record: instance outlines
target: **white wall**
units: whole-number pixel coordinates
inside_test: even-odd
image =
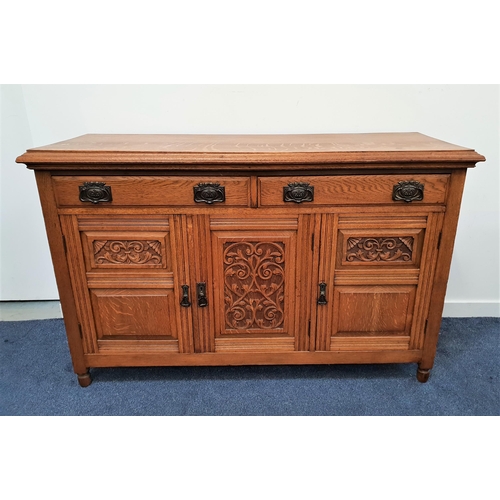
[[[55,299],[57,294],[32,173],[14,162],[15,157],[29,147],[40,146],[87,133],[320,133],[417,131],[453,143],[472,148],[486,156],[487,161],[468,173],[446,301],[445,315],[499,316],[499,139],[500,86],[492,85],[21,85],[2,88],[2,208],[1,300]]]
[[[0,300],[38,300],[58,298],[57,290],[34,176],[33,172],[15,163],[15,158],[28,147],[36,145],[32,139],[29,122],[23,97],[21,85],[0,85],[1,114],[0,119],[0,257]]]

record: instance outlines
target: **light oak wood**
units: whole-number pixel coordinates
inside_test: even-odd
[[[437,257],[437,262],[430,299],[432,306],[429,311],[425,329],[422,358],[419,363],[418,376],[420,382],[426,382],[434,363],[436,348],[441,321],[453,250],[462,196],[467,169],[462,169],[453,173],[450,184],[450,194],[447,205],[447,211],[443,221],[441,236]]]
[[[216,231],[212,232],[213,278],[213,291],[215,318],[215,337],[225,335],[240,336],[245,334],[259,336],[267,334],[295,336],[294,317],[296,296],[294,292],[296,252],[296,233],[291,231]]]
[[[188,217],[184,215],[174,215],[171,220],[173,226],[172,239],[172,245],[176,250],[173,254],[173,264],[176,271],[174,278],[174,290],[177,305],[181,304],[182,300],[182,287],[183,285],[192,283],[191,274],[192,263],[189,259],[189,253],[190,243],[188,237]],[[176,308],[177,320],[180,326],[179,335],[179,353],[190,354],[195,353],[195,344],[194,325],[192,307],[178,307]],[[193,301],[193,290],[191,289],[189,298]]]
[[[335,291],[333,315],[335,319],[331,337],[387,336],[392,335],[409,337],[415,297],[415,286],[394,285],[380,286],[363,286],[336,286]]]
[[[310,352],[306,351],[282,352],[249,352],[195,353],[188,356],[184,356],[174,353],[165,352],[161,353],[125,352],[90,354],[85,356],[86,363],[92,367],[119,367],[142,366],[228,366],[251,365],[276,365],[327,364],[372,364],[395,363],[417,363],[421,358],[421,350],[395,350],[385,349],[387,350],[336,352]]]
[[[61,224],[65,245],[65,251],[69,266],[69,271],[71,279],[73,296],[75,296],[77,308],[77,315],[81,338],[84,348],[85,353],[94,353],[98,351],[96,325],[92,309],[86,275],[85,263],[81,240],[78,229],[78,224],[76,216],[67,215],[60,217]]]
[[[420,265],[421,251],[425,234],[422,229],[394,228],[381,229],[369,228],[361,229],[340,229],[339,234],[337,269],[344,269],[358,267],[372,267],[385,268],[390,267],[419,269]]]
[[[215,352],[271,352],[282,351],[293,352],[295,349],[295,340],[292,338],[278,338],[274,337],[268,338],[263,337],[259,338],[215,338]]]
[[[260,205],[264,207],[281,206],[289,203],[283,201],[283,188],[290,183],[299,182],[307,183],[314,187],[314,200],[310,202],[304,202],[305,205],[359,205],[388,204],[399,203],[392,200],[393,186],[402,180],[415,180],[425,185],[424,194],[425,203],[445,203],[449,175],[438,174],[430,175],[393,175],[321,176],[260,177]]]
[[[355,338],[347,336],[338,336],[332,337],[330,344],[330,350],[337,352],[370,351],[379,351],[402,350],[406,351],[409,349],[410,337],[406,336],[393,336],[377,335],[376,337],[359,335]]]
[[[78,321],[76,302],[76,298],[73,292],[68,262],[66,258],[66,245],[57,211],[50,173],[37,171],[35,175],[51,254],[60,297],[61,308],[63,313],[65,328],[74,371],[77,375],[82,386],[90,384],[91,380],[88,374],[88,365],[84,357],[84,348],[81,336],[81,326]]]
[[[173,290],[143,289],[90,289],[92,306],[96,323],[98,339],[104,339],[108,337],[131,336],[138,338],[145,336],[168,337],[177,338],[178,325],[175,320],[177,305],[175,301]]]
[[[140,231],[114,231],[107,228],[99,231],[82,231],[81,235],[87,271],[98,269],[157,269],[172,270],[172,253],[168,233],[164,232]]]
[[[286,136],[88,135],[26,152],[16,160],[35,170],[74,369],[82,388],[91,384],[89,368],[110,366],[381,363],[418,363],[417,379],[425,383],[433,366],[466,169],[485,159],[474,151],[416,133],[392,134],[327,134]],[[111,188],[112,200],[80,201],[80,187],[85,182],[103,182]],[[314,199],[297,203],[284,196],[284,187],[293,182],[314,185]],[[195,200],[194,190],[201,183],[219,184],[225,188],[225,201]],[[423,185],[423,199],[394,199],[396,184],[413,180]]]
[[[332,304],[333,293],[336,277],[334,252],[337,247],[338,236],[339,218],[338,214],[323,214],[321,217],[321,231],[319,240],[319,269],[317,283],[325,283],[332,285],[326,288],[326,297],[327,304]],[[315,308],[316,310],[316,321],[311,324],[312,336],[311,341],[315,341],[311,346],[311,351],[327,351],[330,347],[333,318],[331,312],[331,307],[319,306]]]
[[[366,168],[366,163],[370,163],[372,168],[390,167],[391,163],[412,162],[423,162],[430,168],[446,164],[453,169],[466,162],[470,166],[479,161],[484,161],[484,157],[469,149],[432,138],[419,133],[375,133],[368,134],[252,135],[135,135],[89,134],[48,146],[30,149],[17,160],[38,169],[46,168],[53,171],[78,163],[81,169],[90,168],[106,170],[121,164],[123,169],[133,165],[134,169],[157,167],[163,169],[162,165],[169,164],[169,170],[178,171],[186,170],[186,165],[195,168],[201,165],[213,165],[217,170],[230,168],[236,164],[265,164],[267,169],[275,169],[277,164],[358,164],[358,168]]]
[[[226,177],[202,176],[190,177],[152,176],[148,177],[144,176],[94,176],[54,176],[53,179],[57,202],[59,206],[76,206],[81,207],[89,204],[79,200],[79,186],[86,182],[103,182],[112,189],[112,200],[108,206],[123,206],[127,207],[136,206],[198,206],[194,199],[193,188],[201,183],[208,183],[219,184],[225,187],[225,199],[224,206],[248,206],[250,202],[250,177]]]
[[[367,215],[367,206],[323,206],[319,207],[311,206],[286,206],[282,207],[262,208],[263,212],[256,212],[254,208],[240,208],[213,206],[208,207],[182,207],[182,214],[187,215],[206,215],[228,217],[246,219],[259,218],[259,213],[271,213],[277,217],[286,218],[291,215],[308,214],[347,214],[351,215],[356,214]],[[116,208],[101,206],[87,208],[59,208],[58,213],[62,215],[84,215],[91,216],[97,212],[102,217],[109,215],[117,216],[130,215],[144,216],[149,215],[175,215],[179,213],[180,208],[164,207],[160,208],[156,207],[140,208],[136,207],[124,208]],[[431,212],[442,213],[446,211],[446,205],[413,205],[409,206],[400,204],[391,212],[394,216],[403,214],[410,215],[426,215]],[[368,212],[373,216],[388,214],[386,205],[371,205]]]
[[[215,317],[215,310],[213,302],[214,298],[214,272],[212,264],[213,259],[211,248],[210,219],[208,215],[196,215],[189,219],[189,258],[191,263],[192,277],[190,283],[192,290],[195,291],[199,283],[205,283],[207,296],[210,303],[205,307],[193,307],[193,320],[197,334],[194,338],[195,346],[195,352],[213,352],[215,349]]]

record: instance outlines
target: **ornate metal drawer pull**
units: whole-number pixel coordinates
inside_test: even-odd
[[[200,183],[194,187],[194,200],[197,204],[203,202],[208,204],[212,204],[218,202],[225,202],[225,187],[217,183]]]
[[[314,187],[308,183],[294,182],[296,183],[290,183],[286,186],[283,187],[283,198],[284,202],[293,202],[297,203],[308,202],[312,202],[314,198]]]
[[[417,181],[411,180],[409,181],[401,181],[393,187],[393,194],[392,199],[395,201],[402,201],[406,202],[419,201],[423,200],[424,185]]]
[[[327,284],[323,282],[322,281],[319,285],[320,291],[319,296],[317,300],[317,304],[320,305],[325,305],[327,304],[326,295],[326,288]]]
[[[102,202],[111,202],[112,200],[111,186],[106,186],[104,182],[84,182],[82,186],[79,186],[79,198],[81,202],[90,202],[96,204]]]
[[[201,283],[197,283],[197,296],[198,306],[201,307],[205,307],[209,304],[208,303],[206,296],[206,283],[204,282],[199,282]]]
[[[184,307],[189,307],[191,306],[191,302],[189,300],[189,286],[187,285],[182,285],[181,287],[183,291],[182,299],[180,303],[181,306]]]

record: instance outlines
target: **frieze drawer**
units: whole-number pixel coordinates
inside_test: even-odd
[[[266,207],[290,205],[300,205],[304,206],[317,205],[359,205],[382,204],[404,204],[408,203],[445,204],[449,179],[449,174],[431,174],[427,175],[403,174],[396,175],[359,175],[259,177],[260,206]]]
[[[164,176],[54,176],[53,181],[57,204],[61,207],[89,206],[93,205],[112,206],[183,206],[187,207],[215,205],[234,206],[249,206],[250,177]]]

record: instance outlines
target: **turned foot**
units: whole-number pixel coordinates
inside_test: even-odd
[[[430,369],[424,369],[418,368],[417,371],[417,380],[422,383],[424,383],[428,381],[430,374]]]
[[[89,370],[85,371],[87,372],[81,374],[77,374],[78,380],[79,385],[82,387],[86,387],[90,385],[92,381]]]

